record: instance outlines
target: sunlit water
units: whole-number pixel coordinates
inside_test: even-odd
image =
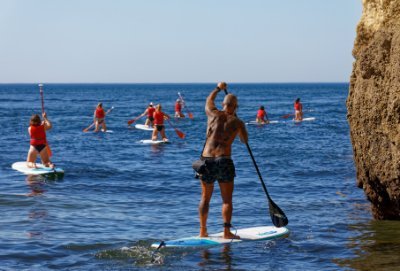
[[[11,169],[11,163],[25,160],[29,144],[27,130],[30,114],[42,112],[38,85],[0,85],[0,138],[3,146],[0,158],[0,209],[2,216],[0,223],[0,270],[266,270],[396,270],[400,262],[400,222],[372,222],[368,204],[361,189],[356,188],[354,167],[345,107],[348,84],[234,84],[228,89],[239,97],[239,115],[245,121],[253,120],[258,106],[265,105],[270,119],[281,122],[264,127],[248,126],[249,143],[273,200],[288,215],[291,234],[288,238],[271,241],[241,243],[205,249],[150,250],[151,242],[199,234],[197,209],[200,193],[199,181],[195,178],[190,164],[197,159],[204,144],[206,124],[204,109],[205,98],[215,85],[203,84],[170,84],[116,85],[44,85],[45,108],[54,127],[48,134],[54,162],[65,170],[65,178],[52,180],[47,178],[27,176]],[[246,147],[237,140],[233,147],[233,156],[236,166],[233,224],[238,228],[271,224],[266,198]],[[167,134],[172,144],[160,146],[143,145],[138,141],[150,138],[150,132],[128,128],[127,121],[141,114],[149,102],[162,103],[165,112],[172,115],[177,92],[183,93],[188,107],[195,119],[173,120],[172,124],[187,137],[181,140],[172,127],[167,123]],[[105,108],[115,107],[106,120],[113,133],[83,133],[82,130],[91,124],[93,111],[99,101],[103,102]],[[209,220],[209,232],[216,232],[222,229],[220,193],[216,188],[211,205]],[[306,117],[316,117],[315,121],[297,124],[281,117],[292,112],[293,102],[298,96],[302,99]],[[220,106],[223,96],[222,92],[216,102]]]

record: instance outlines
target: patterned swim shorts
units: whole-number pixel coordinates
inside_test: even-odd
[[[206,160],[206,173],[200,175],[200,179],[204,182],[209,184],[214,183],[217,179],[219,183],[220,182],[226,183],[233,182],[235,176],[235,167],[232,159],[224,157],[208,158],[201,158]]]

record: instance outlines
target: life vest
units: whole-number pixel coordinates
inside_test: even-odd
[[[45,129],[43,124],[41,125],[35,126],[31,125],[30,128],[30,145],[42,145],[47,143]]]
[[[147,115],[148,117],[152,117],[155,111],[155,108],[153,107],[148,107],[147,111]]]
[[[302,106],[300,102],[296,103],[294,103],[294,109],[297,111],[301,111],[302,110]]]
[[[164,121],[164,113],[159,111],[155,111],[153,115],[154,119],[154,124],[157,125],[163,125]]]
[[[182,108],[182,105],[178,102],[176,102],[175,105],[175,112],[181,112]]]
[[[257,118],[264,119],[265,115],[265,111],[261,109],[259,109],[257,113]]]
[[[105,113],[103,109],[104,108],[97,108],[95,112],[95,117],[99,119],[101,119],[105,117]]]

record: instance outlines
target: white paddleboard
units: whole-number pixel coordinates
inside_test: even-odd
[[[140,140],[141,143],[146,144],[169,144],[170,142],[171,141],[155,140],[154,141],[150,139],[147,140]]]
[[[147,125],[140,124],[136,124],[135,127],[137,129],[149,131],[153,131],[154,129],[154,128]]]
[[[245,124],[247,125],[260,125],[260,126],[262,125],[275,124],[280,122],[277,120],[272,120],[270,121],[268,122],[270,123],[261,123],[254,121],[250,121]]]
[[[63,169],[58,167],[54,168],[46,167],[42,164],[40,163],[36,163],[37,168],[31,168],[27,167],[27,163],[28,162],[25,161],[21,162],[16,162],[12,164],[12,169],[16,170],[25,174],[33,175],[52,174],[59,174],[64,173]]]
[[[114,131],[112,130],[108,130],[104,131],[104,129],[101,129],[102,132],[110,133],[114,133]]]
[[[307,117],[309,118],[304,118],[301,120],[297,120],[293,119],[293,121],[297,122],[308,121],[313,121],[317,118],[313,117]]]
[[[255,227],[239,229],[237,230],[236,235],[240,236],[241,239],[226,239],[222,238],[223,232],[218,233],[209,235],[209,237],[200,237],[196,236],[167,241],[163,242],[162,247],[198,247],[211,246],[230,243],[235,242],[252,241],[256,241],[269,240],[275,239],[289,235],[289,230],[285,227],[278,228],[274,226],[261,226],[259,227]],[[160,246],[161,242],[152,243],[151,247],[156,248]],[[235,229],[231,229],[231,233],[235,233]]]

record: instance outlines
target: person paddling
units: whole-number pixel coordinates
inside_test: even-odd
[[[300,98],[297,98],[295,101],[294,105],[295,115],[295,120],[298,121],[302,121],[303,117],[302,105],[300,101]]]
[[[54,168],[54,164],[50,160],[48,150],[46,135],[46,131],[52,128],[52,124],[47,118],[46,112],[43,112],[42,116],[44,121],[41,121],[40,116],[36,114],[31,117],[30,122],[30,126],[28,130],[30,137],[30,146],[27,157],[27,167],[32,168],[36,168],[36,161],[38,153],[40,157],[44,166]]]
[[[147,117],[146,122],[145,120],[145,125],[150,126],[148,127],[153,127],[154,123],[153,124],[154,120],[153,114],[154,116],[155,109],[152,102],[151,101],[146,109],[138,118],[142,117],[146,115]]]
[[[248,135],[244,123],[236,115],[236,110],[238,107],[237,97],[231,94],[226,95],[223,101],[223,108],[221,112],[215,105],[215,100],[218,93],[222,90],[226,90],[228,85],[224,82],[220,82],[207,98],[205,108],[208,121],[206,140],[201,157],[202,160],[206,160],[207,173],[200,174],[202,192],[199,207],[200,231],[200,237],[208,237],[207,226],[207,221],[210,202],[214,188],[214,182],[218,179],[222,200],[222,213],[224,233],[222,238],[229,239],[239,239],[240,237],[231,233],[230,228],[232,227],[231,222],[233,207],[232,199],[234,186],[235,168],[231,155],[231,146],[237,135],[242,143],[247,143],[248,139]]]
[[[105,118],[106,114],[104,110],[101,101],[97,106],[94,112],[94,116],[95,128],[94,132],[98,132],[99,130],[100,124],[104,133],[105,131],[106,133],[107,127],[106,128]]]
[[[165,132],[164,119],[170,119],[170,116],[162,111],[162,107],[161,104],[158,104],[153,115],[154,121],[154,129],[152,135],[152,140],[155,141],[157,140],[158,134],[159,132],[161,135],[162,139],[164,142],[168,141],[168,137],[167,139]]]
[[[177,99],[175,105],[175,118],[183,118],[186,116],[182,113],[182,109],[183,103],[181,99]]]
[[[269,121],[267,113],[265,110],[264,106],[260,106],[259,110],[257,112],[256,118],[256,122],[261,124],[265,124],[269,123]]]

